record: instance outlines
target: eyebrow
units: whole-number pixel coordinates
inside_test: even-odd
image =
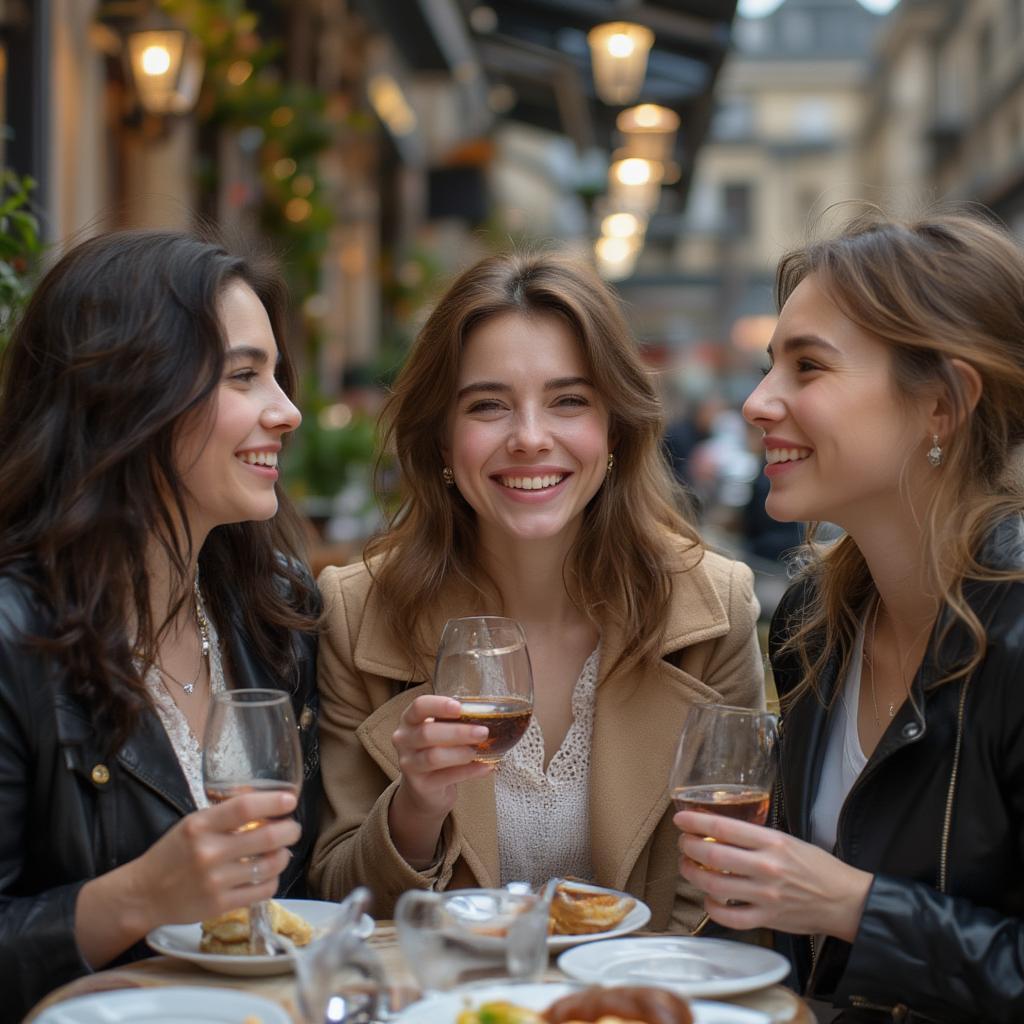
[[[262,365],[267,363],[269,357],[266,350],[257,346],[241,345],[226,349],[225,354],[225,358],[233,361],[248,360],[256,363]],[[279,352],[274,365],[280,364],[280,354]]]
[[[782,349],[785,354],[790,354],[807,349],[816,349],[823,350],[836,355],[840,354],[838,349],[829,342],[819,336],[811,334],[804,334],[790,337],[785,339],[782,344]],[[769,356],[774,357],[774,351],[770,343],[767,348]]]
[[[512,388],[506,384],[494,381],[478,381],[466,385],[457,392],[456,400],[461,400],[465,395],[475,392],[502,393],[510,392]],[[559,390],[578,386],[593,387],[592,383],[588,378],[577,376],[550,379],[543,384],[544,391]]]

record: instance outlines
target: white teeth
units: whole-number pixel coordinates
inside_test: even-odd
[[[559,474],[530,477],[501,477],[500,481],[502,485],[513,489],[538,490],[550,487],[559,483],[565,478],[566,474]]]
[[[798,461],[807,458],[811,453],[811,449],[801,448],[774,448],[770,449],[766,449],[766,461],[768,465],[792,461]]]
[[[238,458],[247,464],[263,466],[273,468],[277,467],[278,460],[276,452],[257,451],[250,451],[239,454]]]

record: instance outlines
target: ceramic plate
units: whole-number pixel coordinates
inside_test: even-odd
[[[244,976],[256,976],[288,973],[292,971],[292,962],[289,956],[241,956],[203,953],[199,949],[202,928],[199,923],[184,925],[167,925],[156,928],[147,935],[146,942],[157,953],[189,961],[213,972]],[[337,911],[339,905],[333,902],[310,900],[282,899],[276,901],[290,911],[302,917],[315,929],[325,926]],[[367,915],[363,915],[359,927],[360,937],[367,938],[373,933],[374,921]]]
[[[758,946],[724,940],[696,937],[640,937],[604,941],[567,951],[558,958],[558,966],[569,977],[592,984],[655,985],[668,988],[687,996],[726,996],[756,990],[780,981],[789,974],[790,964],[779,953]]]
[[[455,1024],[458,1012],[495,1000],[505,1000],[533,1010],[544,1010],[557,999],[584,986],[562,983],[541,983],[537,984],[508,982],[502,984],[470,985],[429,997],[409,1006],[394,1019],[393,1024]],[[762,1012],[726,1004],[695,1001],[690,1003],[696,1024],[770,1024],[770,1017]]]
[[[255,1024],[291,1024],[289,1016],[282,1007],[264,998],[235,990],[207,987],[175,987],[171,986],[98,993],[68,1000],[49,1008],[36,1019],[36,1024],[184,1024],[240,1024],[244,1021]]]

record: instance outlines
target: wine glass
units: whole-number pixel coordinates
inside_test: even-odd
[[[513,619],[495,616],[476,616],[449,620],[444,629],[437,654],[434,678],[434,692],[458,699],[463,707],[456,721],[488,727],[488,737],[476,745],[476,762],[497,763],[525,734],[533,713],[533,687],[531,666],[523,627]]]
[[[670,779],[670,792],[677,811],[687,810],[718,814],[762,825],[767,818],[775,769],[775,751],[778,740],[778,719],[776,715],[758,710],[714,704],[692,705],[689,711],[680,736]]]
[[[211,805],[247,792],[280,790],[291,792],[298,798],[303,776],[302,754],[289,694],[273,689],[245,688],[222,692],[214,695],[204,734],[203,763],[204,790]],[[266,901],[250,906],[251,932],[265,953],[271,951],[264,936],[269,930]],[[244,824],[239,831],[254,829],[265,823],[261,819]]]

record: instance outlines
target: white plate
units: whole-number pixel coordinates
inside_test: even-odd
[[[508,982],[499,984],[469,985],[429,997],[409,1006],[395,1018],[393,1024],[455,1024],[457,1014],[468,1007],[474,1007],[488,1001],[503,1000],[534,1010],[544,1010],[557,999],[584,986],[564,983],[522,983]],[[759,1011],[726,1004],[695,1001],[690,1003],[696,1024],[770,1024],[771,1017]]]
[[[290,1018],[283,1008],[267,999],[235,990],[206,987],[175,987],[171,986],[98,993],[68,1000],[49,1008],[36,1019],[36,1024],[167,1024],[239,1024],[247,1020],[258,1021],[262,1024],[291,1024]]]
[[[167,925],[156,928],[146,936],[147,944],[158,953],[189,961],[213,972],[243,976],[258,976],[288,973],[293,969],[291,957],[285,955],[267,956],[248,956],[204,953],[198,950],[202,932],[200,923],[183,925]],[[325,901],[289,899],[276,900],[285,908],[305,919],[315,930],[327,924],[337,911],[339,904]],[[374,922],[368,915],[363,915],[359,927],[360,938],[368,938],[373,932]]]
[[[570,885],[573,889],[590,892],[607,893],[634,900],[635,904],[623,920],[615,927],[606,931],[590,934],[548,936],[547,943],[549,950],[560,951],[581,944],[594,942],[627,935],[644,927],[651,919],[651,912],[648,905],[630,894],[598,886],[573,881]]]
[[[567,951],[558,958],[558,966],[569,977],[592,984],[651,985],[669,988],[686,996],[725,996],[756,990],[780,981],[789,974],[790,966],[787,960],[776,952],[758,946],[725,940],[696,937],[640,937],[606,941]]]

